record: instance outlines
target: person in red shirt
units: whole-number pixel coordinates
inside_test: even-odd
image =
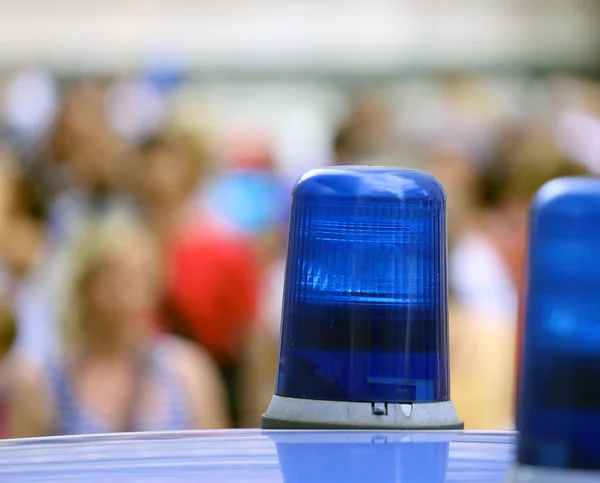
[[[204,347],[214,358],[220,370],[227,388],[231,420],[234,426],[240,425],[241,403],[239,384],[246,335],[256,318],[260,273],[257,249],[253,240],[231,231],[210,216],[195,209],[192,202],[204,170],[202,157],[191,140],[178,135],[166,135],[149,141],[142,148],[144,167],[142,193],[148,218],[162,243],[165,259],[164,294],[164,317],[166,329],[192,340]]]
[[[167,277],[167,293],[171,303],[187,323],[185,328],[194,338],[210,349],[217,361],[224,365],[232,364],[235,360],[245,326],[252,321],[256,314],[257,296],[255,287],[259,269],[256,263],[256,255],[251,244],[215,230],[209,230],[207,224],[186,227],[186,231],[175,235],[167,251],[167,256],[169,273]]]

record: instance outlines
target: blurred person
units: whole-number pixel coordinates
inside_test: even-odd
[[[476,202],[472,187],[477,181],[477,162],[463,150],[455,146],[450,145],[438,144],[428,154],[424,160],[424,169],[434,175],[443,184],[448,201],[447,206],[447,226],[448,246],[452,248],[456,240],[469,226],[475,216]]]
[[[187,132],[178,131],[166,131],[148,139],[141,145],[140,172],[138,187],[146,218],[155,233],[164,245],[168,243],[172,235],[182,228],[197,220],[199,215],[194,196],[209,166],[207,147],[203,140]]]
[[[91,80],[79,80],[66,87],[63,101],[59,109],[56,122],[50,134],[42,167],[42,183],[51,202],[48,220],[51,240],[55,246],[67,246],[80,234],[86,223],[114,208],[135,210],[134,203],[130,194],[135,157],[131,147],[112,127],[107,116],[106,103],[106,89],[100,82]]]
[[[531,134],[508,133],[499,146],[497,156],[492,162],[481,165],[476,171],[476,180],[473,187],[476,210],[471,224],[457,240],[450,257],[450,282],[453,293],[459,304],[498,317],[516,321],[519,287],[524,256],[529,203],[538,188],[546,181],[558,176],[587,173],[586,168],[563,158],[556,150],[551,139]]]
[[[209,207],[213,213],[244,237],[250,237],[258,246],[260,271],[255,274],[258,288],[257,314],[255,323],[248,327],[245,342],[242,346],[242,367],[241,382],[242,414],[239,419],[243,426],[256,427],[272,395],[277,371],[277,361],[286,248],[287,223],[291,187],[287,187],[287,181],[279,172],[269,137],[259,132],[239,132],[227,138],[225,153],[225,163],[229,168],[213,178],[207,188]]]
[[[389,163],[389,159],[396,151],[394,131],[390,112],[382,99],[374,95],[367,95],[359,98],[351,108],[350,114],[341,125],[333,141],[333,157],[332,164],[337,165],[360,164],[378,164],[378,162]]]
[[[257,322],[248,333],[248,337],[243,356],[244,364],[244,372],[242,382],[243,406],[244,412],[242,422],[245,427],[255,427],[260,426],[261,418],[272,398],[277,376],[281,320],[287,248],[287,233],[288,227],[286,222],[274,227],[269,233],[263,237],[261,245],[261,264],[264,268],[259,300]]]
[[[499,115],[498,99],[493,96],[479,79],[468,76],[443,76],[440,83],[440,97],[421,112],[409,114],[417,117],[422,116],[417,123],[421,125],[414,134],[418,150],[422,152],[426,171],[431,171],[443,184],[449,201],[447,205],[448,243],[451,248],[457,239],[477,215],[477,196],[473,187],[477,184],[479,172],[486,169],[494,152],[494,142],[498,132],[494,130],[495,122]]]
[[[159,332],[155,316],[160,288],[158,258],[150,235],[130,217],[115,213],[90,228],[79,242],[73,257],[71,308],[65,329],[64,347],[55,362],[17,381],[11,399],[9,436],[14,437],[156,430],[178,430],[198,428],[221,428],[227,426],[222,387],[214,365],[207,353],[179,339]]]
[[[585,168],[558,157],[543,143],[532,150],[525,144],[507,158],[501,156],[495,165],[489,166],[479,177],[477,188],[481,211],[473,226],[458,242],[451,257],[449,271],[453,285],[450,315],[451,376],[454,402],[468,429],[514,429],[515,356],[518,331],[517,325],[518,295],[521,284],[526,244],[527,216],[530,201],[536,192],[546,181],[559,176],[586,174]]]
[[[350,123],[345,123],[338,130],[333,140],[333,156],[332,163],[335,165],[344,165],[353,164],[353,160],[358,157],[357,154],[358,148],[354,139],[354,134],[355,130]]]
[[[142,148],[143,159],[141,191],[148,222],[161,241],[166,267],[166,294],[164,307],[168,329],[193,341],[205,348],[216,360],[227,389],[231,420],[235,426],[240,425],[241,411],[240,384],[241,358],[248,331],[256,319],[258,293],[261,274],[254,241],[248,237],[233,231],[214,217],[208,210],[196,209],[194,195],[205,171],[205,152],[195,139],[181,133],[168,133],[145,142]]]
[[[514,406],[516,331],[511,321],[495,313],[490,314],[475,311],[451,301],[449,309],[450,323],[450,363],[452,390],[452,398],[458,413],[465,422],[465,429],[474,430],[514,430]]]
[[[82,139],[105,138],[113,134],[106,112],[106,86],[102,81],[91,78],[81,78],[66,83],[62,90],[62,100],[57,113],[57,117],[50,141],[51,154],[58,160],[63,160],[69,157],[69,148]]]
[[[19,337],[19,329],[14,312],[10,304],[3,301],[0,304],[0,439],[4,439],[10,435],[11,429],[13,424],[11,407],[15,391],[20,381],[29,377],[38,366],[34,365],[30,359],[20,351],[16,350],[16,344]]]
[[[12,382],[13,370],[14,366],[13,361],[14,357],[11,357],[12,348],[17,334],[16,322],[10,308],[5,304],[0,304],[0,439],[4,438],[7,432],[9,411],[8,412]]]
[[[46,206],[35,184],[23,174],[22,168],[9,151],[0,155],[0,190],[2,198],[0,205],[0,292],[0,298],[12,307],[19,328],[16,349],[35,363],[43,364],[50,358],[55,347],[57,328],[57,316],[60,309],[61,267],[50,254],[45,229]]]

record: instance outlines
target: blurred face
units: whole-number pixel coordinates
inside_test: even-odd
[[[176,206],[187,198],[193,182],[193,173],[191,163],[186,154],[175,149],[165,147],[156,149],[147,154],[146,159],[143,184],[144,197],[151,208],[170,208]]]
[[[146,323],[154,308],[156,297],[155,275],[154,270],[156,261],[148,244],[145,240],[129,240],[120,245],[99,269],[89,282],[87,294],[89,310],[100,318],[106,323],[124,324],[131,323]]]
[[[393,131],[390,113],[385,105],[378,99],[371,99],[367,98],[362,100],[357,107],[354,116],[354,121],[357,128],[357,134],[360,139],[359,143],[366,152],[373,153],[379,152],[388,148],[393,137]]]
[[[16,274],[22,276],[28,273],[34,262],[43,241],[43,228],[39,222],[20,216],[11,218],[6,225],[8,235],[2,236],[0,240],[0,251],[8,267]]]
[[[104,97],[104,90],[99,84],[92,81],[86,82],[84,81],[73,87],[68,93],[64,102],[64,121],[68,130],[77,135],[91,135],[105,129],[107,122],[105,114]]]
[[[66,162],[71,174],[78,184],[84,188],[92,190],[112,188],[119,183],[126,149],[127,145],[113,130],[106,115],[104,101],[104,89],[97,84],[90,82],[80,84],[72,89],[66,96],[60,121],[62,137],[60,141],[62,162]]]
[[[118,183],[119,169],[119,161],[121,161],[111,149],[111,144],[109,139],[104,142],[99,142],[90,139],[72,146],[72,158],[68,160],[68,165],[79,185],[91,190],[102,188],[108,189]]]

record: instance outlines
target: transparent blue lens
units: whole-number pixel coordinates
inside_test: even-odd
[[[600,179],[574,177],[553,180],[540,189],[533,203],[530,226],[530,247],[528,273],[528,292],[523,363],[523,375],[518,418],[519,437],[518,458],[522,464],[583,469],[600,469]]]
[[[279,396],[340,401],[430,402],[449,400],[445,200],[443,188],[434,177],[421,171],[384,168],[354,167],[322,169],[309,172],[298,181],[292,195],[290,235],[285,283],[280,364],[276,392]]]

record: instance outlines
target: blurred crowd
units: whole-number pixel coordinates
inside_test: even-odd
[[[170,115],[171,100],[180,83],[166,75],[141,82],[119,79],[55,79],[44,70],[30,69],[10,77],[1,90],[0,194],[0,431],[7,437],[123,431],[257,426],[272,394],[275,382],[290,190],[293,182],[285,173],[269,135],[257,129],[212,136]],[[388,89],[351,96],[331,138],[328,159],[306,159],[305,169],[326,164],[382,164],[429,170],[443,182],[448,195],[452,396],[468,428],[511,428],[517,372],[516,355],[529,200],[541,184],[555,176],[594,173],[600,168],[600,87],[587,79],[548,77],[543,100],[524,90],[518,115],[467,79],[444,79],[438,104],[394,107]]]

